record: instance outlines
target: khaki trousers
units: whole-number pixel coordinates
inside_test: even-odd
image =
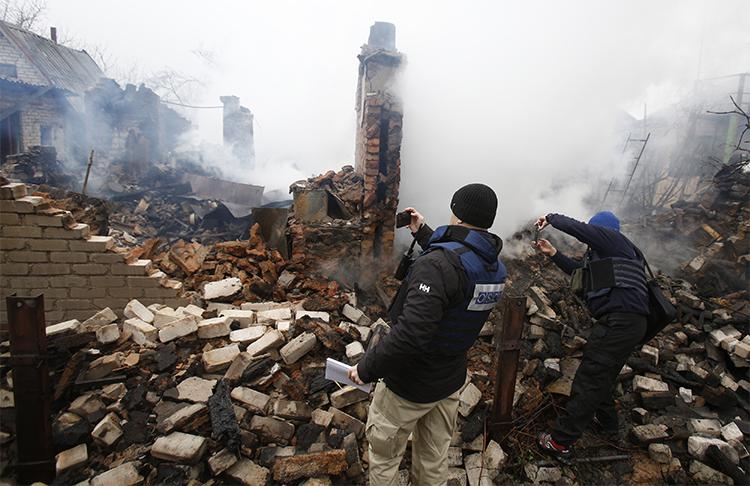
[[[447,459],[449,446],[456,427],[457,413],[459,402],[459,391],[440,401],[429,403],[414,403],[400,397],[387,388],[384,382],[380,381],[377,385],[369,411],[366,430],[369,446],[369,485],[374,486],[397,486],[399,464],[406,449],[408,438],[412,433],[412,481],[415,486],[441,486],[447,483]]]

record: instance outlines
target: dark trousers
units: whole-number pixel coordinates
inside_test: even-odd
[[[645,334],[646,328],[646,316],[630,313],[609,313],[601,317],[594,326],[584,350],[584,355],[573,381],[565,415],[557,418],[553,426],[552,437],[557,444],[566,447],[573,445],[581,436],[593,418],[597,417],[605,430],[618,430],[619,420],[612,392],[613,386],[624,364]]]

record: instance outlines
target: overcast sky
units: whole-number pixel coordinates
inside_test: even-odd
[[[239,181],[286,189],[293,181],[353,164],[357,57],[375,20],[396,24],[396,48],[408,58],[401,94],[404,101],[401,207],[416,206],[434,226],[447,222],[450,195],[464,183],[483,182],[497,190],[501,208],[493,230],[505,238],[525,220],[550,211],[564,212],[582,219],[591,216],[579,205],[581,188],[567,182],[554,193],[549,188],[608,157],[611,120],[620,108],[641,119],[646,103],[649,113],[678,101],[697,80],[750,71],[750,0],[654,0],[404,1],[300,0],[228,1],[164,0],[109,2],[98,0],[51,0],[46,21],[64,36],[102,47],[122,66],[154,71],[169,67],[202,80],[205,86],[193,102],[200,106],[218,106],[222,95],[236,95],[254,114],[258,171],[235,170]],[[198,139],[221,144],[221,110],[183,110],[200,128]]]

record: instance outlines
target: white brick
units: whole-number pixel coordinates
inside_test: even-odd
[[[206,339],[227,336],[230,334],[230,320],[226,317],[218,317],[214,318],[201,320],[198,324],[198,329],[197,334],[199,338]]]
[[[177,385],[178,399],[195,403],[205,403],[213,394],[213,389],[216,384],[216,380],[208,380],[194,376],[186,379]]]
[[[77,333],[81,332],[83,329],[82,324],[76,319],[71,320],[52,325],[46,327],[45,331],[47,337],[51,337],[56,335],[60,335],[64,334],[68,332]]]
[[[109,447],[115,444],[123,434],[123,432],[119,425],[119,418],[114,413],[110,413],[95,426],[91,434],[92,438],[99,444],[104,446]]]
[[[469,383],[460,394],[459,401],[459,412],[463,417],[468,417],[481,399],[481,392],[473,383]]]
[[[117,316],[108,306],[106,308],[98,312],[93,316],[85,321],[84,320],[83,327],[86,329],[94,329],[101,326],[109,324],[117,320]]]
[[[103,326],[96,329],[96,336],[99,343],[106,344],[110,344],[117,341],[120,337],[120,332],[119,327],[116,323]]]
[[[352,365],[355,364],[364,356],[365,352],[364,348],[361,342],[355,341],[346,345],[345,350],[346,355]]]
[[[56,455],[56,472],[59,476],[63,472],[83,466],[88,462],[88,455],[86,443],[84,443],[69,449],[63,451]]]
[[[132,318],[124,321],[123,324],[123,333],[132,333],[132,338],[138,345],[145,345],[145,341],[156,342],[158,338],[158,332],[157,328],[137,318]]]
[[[633,378],[633,391],[649,391],[654,392],[669,391],[669,387],[667,383],[661,381],[646,377],[638,375]]]
[[[154,313],[137,300],[131,300],[127,305],[124,310],[124,316],[128,318],[135,318],[139,319],[144,322],[150,324],[154,321]]]
[[[743,434],[735,422],[731,422],[721,428],[721,435],[723,439],[731,445],[734,445],[742,441],[744,437]]]
[[[265,394],[249,388],[240,386],[235,388],[231,391],[231,397],[235,400],[244,403],[252,413],[257,413],[264,414],[267,412],[271,398]]]
[[[191,315],[201,320],[205,310],[200,307],[193,304],[189,304],[188,306],[178,308],[176,311],[184,315]]]
[[[719,439],[713,438],[708,438],[697,436],[691,436],[688,440],[688,453],[701,460],[705,460],[706,456],[705,455],[708,448],[712,445],[716,446],[735,464],[739,464],[739,456],[736,450],[729,444]]]
[[[720,422],[715,419],[688,419],[688,429],[692,435],[696,435],[702,437],[713,438],[717,438],[721,436],[722,427]]]
[[[256,314],[256,321],[258,324],[271,325],[275,324],[276,321],[285,320],[291,320],[292,316],[291,309],[287,307],[285,308],[281,308],[259,311]]]
[[[265,335],[267,328],[261,325],[262,326],[253,326],[246,328],[236,330],[230,332],[229,337],[231,342],[247,343],[251,343],[256,341]]]
[[[168,324],[184,317],[185,317],[182,313],[178,313],[175,309],[168,307],[162,307],[154,312],[154,316],[152,324],[156,327],[160,328]]]
[[[159,340],[163,343],[165,343],[178,338],[186,336],[197,331],[198,327],[195,317],[190,316],[186,316],[178,320],[174,321],[159,328]]]
[[[282,358],[287,365],[291,365],[297,361],[311,350],[312,350],[317,342],[315,334],[308,332],[303,332],[280,349],[280,354]]]
[[[230,297],[242,290],[242,284],[240,279],[235,277],[230,278],[215,282],[210,282],[205,285],[203,292],[204,293],[203,298],[206,300],[216,300]]]
[[[278,331],[274,329],[271,329],[261,338],[248,346],[245,351],[251,356],[255,356],[266,352],[283,344],[285,340],[282,334]]]
[[[154,443],[151,449],[151,455],[159,459],[181,463],[195,465],[200,461],[207,447],[207,439],[204,437],[178,432],[174,432],[167,436],[158,438]]]
[[[220,310],[219,317],[229,317],[230,323],[234,321],[238,321],[241,328],[245,328],[253,325],[256,321],[255,315],[255,311],[251,310],[230,309]]]
[[[657,366],[659,362],[659,350],[652,346],[647,345],[643,345],[641,351],[641,357],[652,365]]]
[[[109,470],[95,477],[90,480],[89,486],[136,486],[144,483],[144,478],[138,472],[135,462],[129,462]]]
[[[206,373],[214,373],[229,367],[236,356],[240,354],[239,346],[235,343],[234,345],[226,346],[208,351],[203,353],[202,359]]]

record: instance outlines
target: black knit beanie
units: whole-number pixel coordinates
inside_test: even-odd
[[[489,187],[483,184],[477,183],[466,185],[455,192],[451,202],[451,210],[455,216],[464,222],[485,229],[490,228],[493,224],[497,208],[497,198],[495,192]]]

